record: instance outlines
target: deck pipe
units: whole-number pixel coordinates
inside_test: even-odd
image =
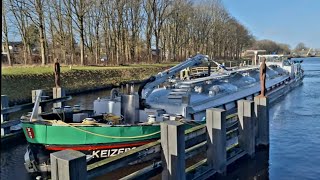
[[[125,123],[132,124],[134,124],[138,122],[139,120],[139,99],[137,95],[135,94],[126,94],[121,96],[121,115],[123,115]]]
[[[110,92],[110,99],[112,100],[116,99],[114,98],[120,95],[119,89],[115,88],[113,88]]]

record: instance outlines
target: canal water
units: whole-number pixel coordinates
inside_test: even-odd
[[[320,176],[320,58],[306,58],[302,65],[305,71],[305,77],[302,85],[296,88],[280,99],[270,108],[270,149],[261,151],[257,153],[254,159],[249,159],[228,168],[229,175],[226,177],[221,177],[221,179],[260,179],[283,180],[302,179],[317,180]],[[26,180],[33,179],[28,176],[23,164],[23,158],[26,147],[26,142],[1,151],[1,179],[6,180]],[[92,93],[74,96],[67,104],[70,105],[78,104],[85,109],[89,109],[93,108],[93,101],[98,97],[108,96],[110,91],[101,91]],[[100,179],[109,179],[107,176]]]
[[[270,142],[269,175],[270,179],[298,179],[320,179],[320,58],[307,58],[302,64],[305,71],[305,77],[302,86],[296,88],[287,95],[278,103],[273,106],[271,111],[270,138]]]

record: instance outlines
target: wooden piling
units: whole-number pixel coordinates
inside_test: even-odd
[[[161,159],[162,157],[162,167],[163,165],[162,178],[164,180],[176,180],[174,179],[184,180],[185,178],[185,141],[184,132],[185,128],[183,124],[183,123],[176,121],[166,121],[162,123],[161,124],[161,138],[162,154]]]
[[[266,97],[262,97],[258,96],[254,98],[255,108],[255,113],[257,120],[257,138],[256,145],[269,145],[269,99]]]
[[[59,88],[55,87],[53,89],[53,99],[58,98],[64,97],[65,96],[65,92],[64,88],[60,87]],[[59,103],[54,103],[53,106],[53,108],[58,107],[60,108],[64,106],[64,102],[57,102]]]
[[[1,109],[4,109],[9,107],[9,100],[7,95],[1,95]],[[3,121],[8,121],[8,114],[1,114],[1,123],[5,122]]]
[[[62,150],[64,151],[60,151],[53,153],[50,154],[51,168],[51,179],[54,180],[86,180],[87,178],[87,172],[86,155],[78,151],[70,150]]]
[[[1,95],[1,109],[4,109],[9,107],[9,100],[7,95]],[[9,114],[1,114],[1,124],[4,122],[9,120]],[[1,136],[3,136],[8,133],[9,133],[10,129],[11,128],[7,129],[9,128],[3,128],[2,125],[1,126]]]
[[[226,112],[224,109],[212,108],[206,110],[206,124],[208,136],[207,137],[207,142],[208,146],[207,153],[207,162],[209,166],[218,172],[224,174],[226,171],[226,117]]]
[[[255,124],[255,118],[254,103],[253,101],[245,100],[240,100],[237,102],[238,106],[239,128],[239,135],[238,140],[241,148],[243,148],[250,157],[254,156],[255,150],[255,132],[254,128]]]

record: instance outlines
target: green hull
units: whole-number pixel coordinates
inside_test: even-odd
[[[48,145],[78,145],[101,144],[118,143],[129,142],[142,141],[160,138],[160,125],[143,125],[121,126],[77,126],[55,125],[41,124],[34,122],[23,122],[22,124],[24,133],[26,138],[29,143]]]

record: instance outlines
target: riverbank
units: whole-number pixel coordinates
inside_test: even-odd
[[[72,95],[89,92],[97,90],[110,89],[114,87],[118,87],[120,84],[132,81],[138,83],[142,80],[156,74],[179,63],[177,62],[171,62],[173,63],[157,64],[134,64],[119,66],[73,66],[61,65],[61,86],[65,88],[67,95]],[[1,94],[9,96],[9,106],[31,102],[31,90],[42,89],[48,92],[46,96],[52,96],[52,89],[55,85],[54,80],[54,76],[53,63],[45,66],[30,65],[28,66],[21,65],[9,66],[2,66],[1,87]],[[245,61],[250,62],[246,59],[242,59],[240,60],[215,60],[220,63],[225,63],[226,67],[236,66]]]
[[[175,64],[161,64],[149,65],[132,65],[128,66],[106,67],[85,66],[74,67],[70,68],[66,66],[62,67],[61,80],[61,84],[66,90],[66,95],[72,95],[85,92],[104,89],[110,89],[125,82],[132,81],[138,82],[173,66]],[[31,102],[31,90],[42,89],[52,93],[52,89],[55,85],[54,80],[54,75],[52,66],[42,67],[37,66],[33,67],[6,67],[2,68],[1,85],[1,95],[8,95],[11,105]],[[46,94],[50,96],[52,94]]]

